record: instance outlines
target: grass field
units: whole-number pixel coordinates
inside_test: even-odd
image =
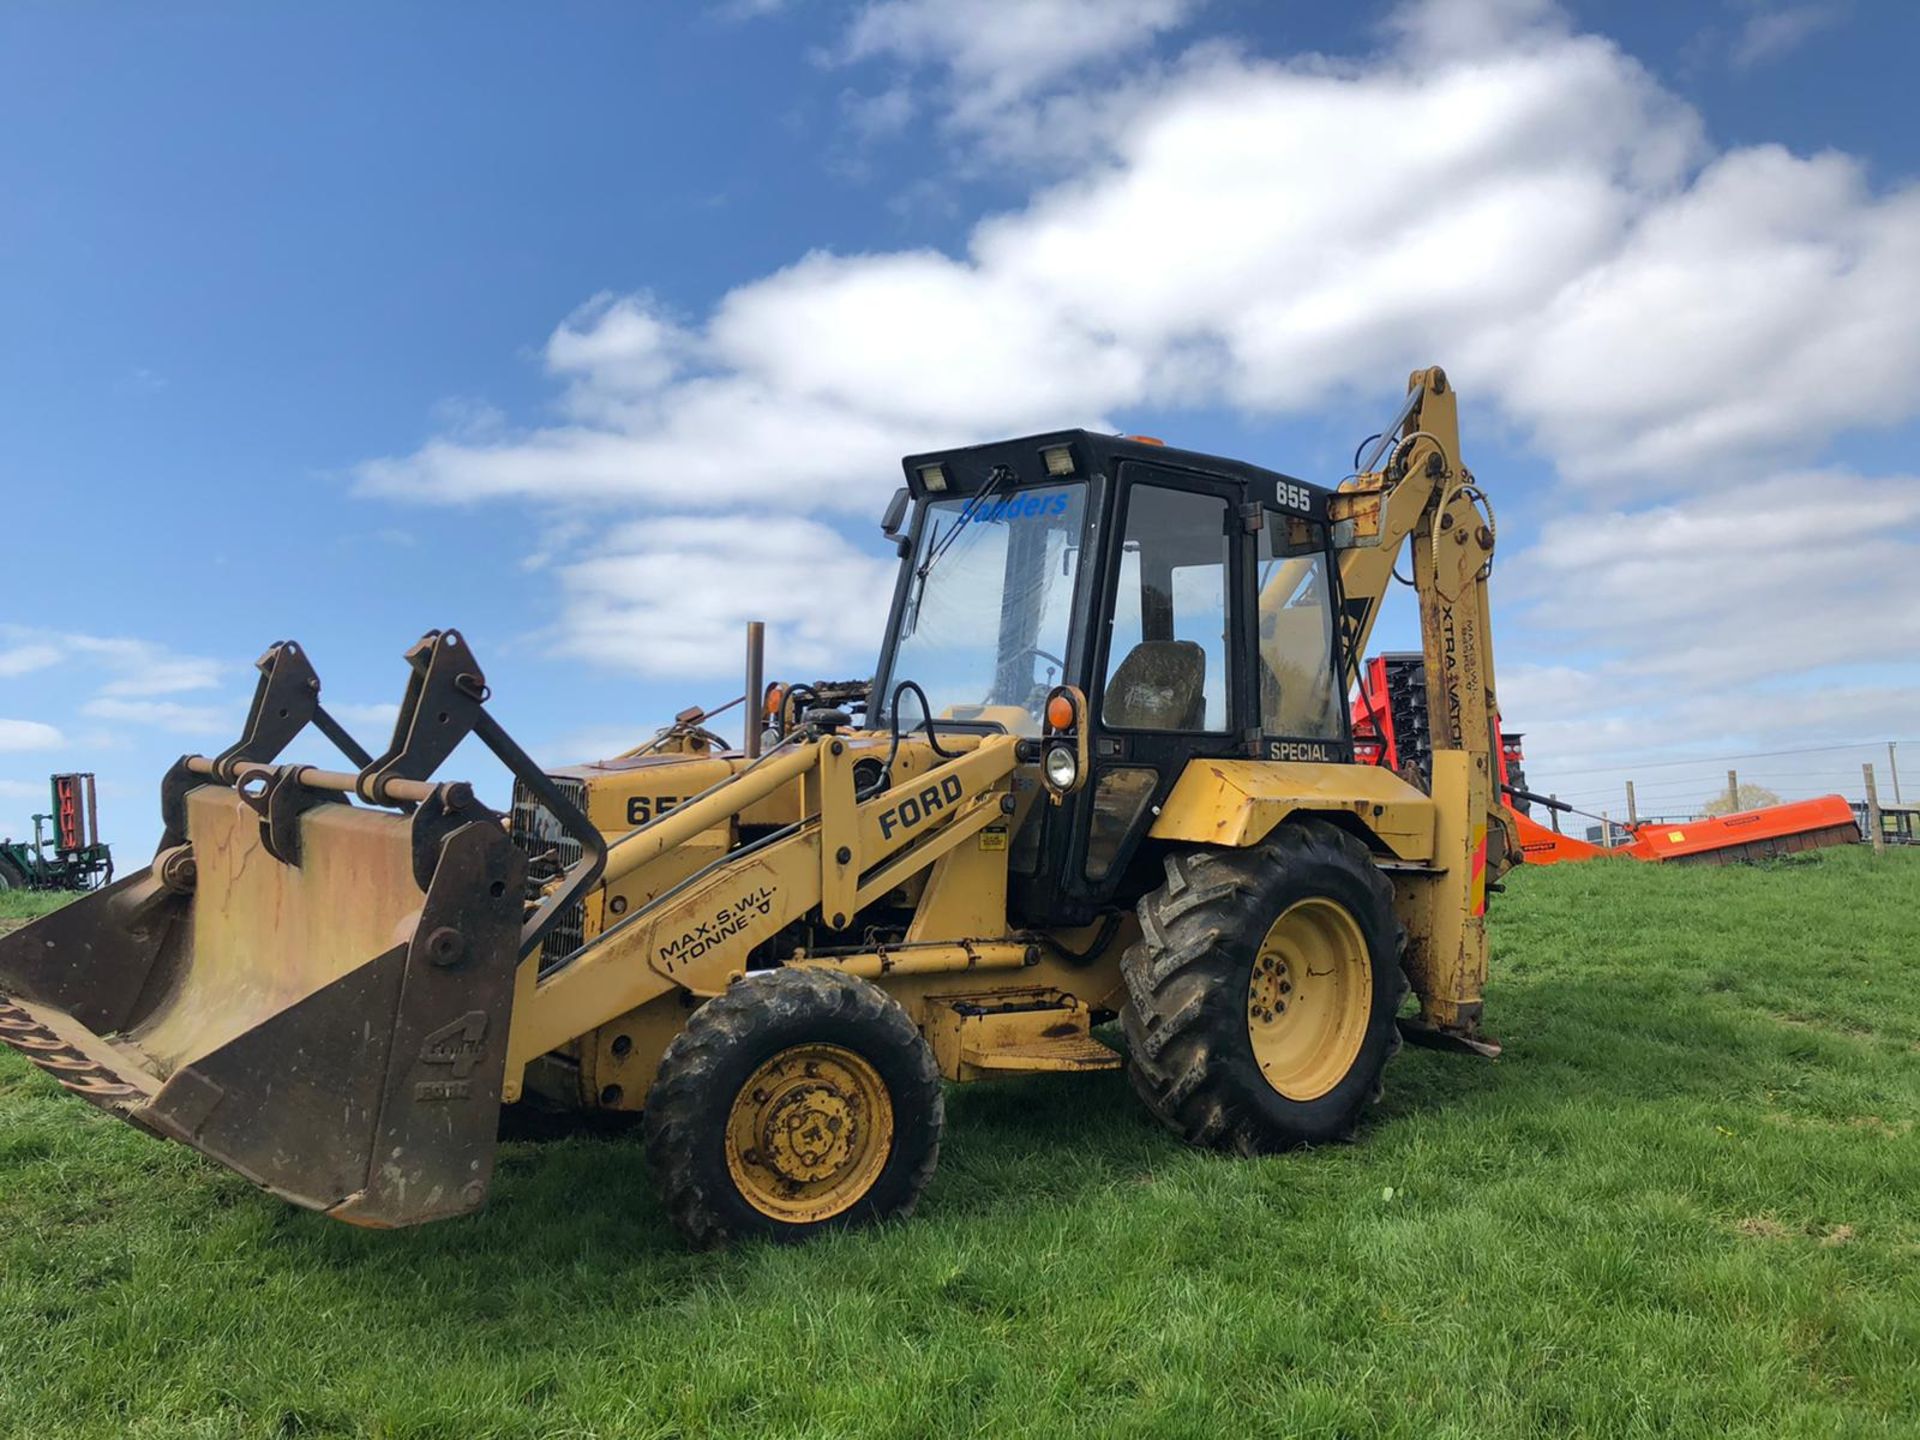
[[[59,894],[12,890],[0,891],[0,935],[63,904],[69,897]]]
[[[1762,868],[1705,870],[1609,863],[1516,873],[1500,903],[1488,1023],[1508,1046],[1496,1064],[1408,1051],[1360,1145],[1252,1163],[1186,1152],[1147,1121],[1117,1074],[954,1090],[942,1168],[913,1222],[799,1249],[684,1254],[653,1202],[632,1135],[507,1145],[492,1205],[480,1217],[403,1233],[364,1233],[282,1206],[207,1162],[96,1115],[10,1056],[0,1061],[0,1426],[12,1435],[62,1436],[1149,1436],[1920,1435],[1920,1038],[1920,857],[1853,850]]]

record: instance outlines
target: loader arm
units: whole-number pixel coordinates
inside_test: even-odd
[[[1422,1002],[1422,1015],[1410,1038],[1484,1049],[1478,1030],[1487,966],[1486,914],[1488,887],[1523,856],[1498,787],[1499,740],[1488,588],[1496,536],[1491,508],[1462,460],[1456,397],[1442,369],[1414,371],[1401,413],[1380,437],[1364,472],[1344,481],[1329,504],[1340,552],[1342,652],[1349,692],[1403,550],[1411,551],[1411,581],[1418,603],[1432,718],[1431,794],[1435,804],[1435,873],[1397,876],[1396,902],[1410,935],[1406,964]]]
[[[935,765],[902,762],[857,792],[856,751],[898,759],[928,741],[844,736],[815,723],[611,847],[486,711],[487,681],[458,632],[432,632],[408,652],[409,682],[389,749],[373,758],[318,706],[319,683],[299,647],[283,642],[266,656],[243,740],[214,757],[186,756],[162,783],[163,843],[151,866],[0,941],[0,1037],[72,1091],[143,1129],[190,1145],[289,1201],[367,1226],[403,1226],[477,1209],[489,1189],[499,1104],[519,1098],[526,1063],[663,994],[709,999],[750,968],[754,950],[803,917],[828,934],[852,929],[860,910],[1012,812],[1016,741],[1005,733],[950,736]],[[510,842],[506,823],[461,782],[435,782],[433,772],[468,735],[483,741],[581,846],[581,858],[527,899],[527,857]],[[1031,946],[1007,935],[1003,905],[978,934],[775,959],[849,970],[1015,968],[1030,962]],[[679,849],[780,790],[801,787],[800,819],[687,874]],[[611,880],[642,903],[541,975],[540,954],[558,912]],[[309,725],[331,738],[361,768],[342,773],[275,760]]]
[[[793,922],[816,911],[825,930],[845,931],[859,911],[1006,815],[1011,799],[1005,783],[1015,766],[1015,740],[1002,734],[954,739],[960,755],[863,801],[856,796],[853,748],[840,737],[813,735],[786,746],[610,848],[604,881],[654,895],[542,977],[533,958],[520,965],[504,1097],[517,1100],[526,1064],[609,1021],[674,990],[708,999],[748,968],[748,954]],[[650,870],[668,877],[675,847],[731,819],[772,792],[797,781],[806,786],[805,819],[759,845],[738,848],[685,880],[649,882]],[[966,936],[933,948],[1025,951],[994,936]]]

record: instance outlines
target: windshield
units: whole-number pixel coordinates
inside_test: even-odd
[[[1020,735],[1038,735],[1047,690],[1063,681],[1085,506],[1085,484],[1071,483],[989,495],[961,525],[968,498],[953,497],[929,502],[916,550],[888,688],[913,680],[925,690],[935,718],[994,720]],[[917,722],[910,699],[905,714]]]

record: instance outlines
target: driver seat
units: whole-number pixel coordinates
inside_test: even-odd
[[[1156,640],[1137,643],[1111,672],[1104,692],[1104,723],[1115,728],[1167,731],[1192,731],[1204,728],[1206,655],[1204,649],[1194,641]]]

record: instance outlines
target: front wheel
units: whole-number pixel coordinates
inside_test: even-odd
[[[908,1214],[935,1169],[944,1121],[943,1095],[934,1056],[904,1009],[864,979],[825,970],[793,968],[751,973],[700,1008],[667,1048],[644,1111],[647,1160],[670,1219],[690,1242],[702,1248],[753,1235],[793,1242],[826,1230]]]
[[[1154,1114],[1191,1144],[1255,1154],[1350,1138],[1362,1113],[1381,1093],[1384,1067],[1401,1046],[1395,1017],[1408,988],[1400,964],[1402,932],[1393,914],[1391,886],[1358,840],[1321,821],[1286,824],[1260,846],[1244,851],[1188,850],[1166,858],[1167,884],[1139,902],[1142,936],[1122,959],[1129,1000],[1123,1013],[1133,1085]]]

